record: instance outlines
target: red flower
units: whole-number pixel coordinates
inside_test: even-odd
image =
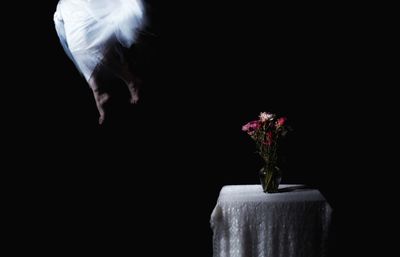
[[[262,143],[269,145],[271,145],[273,141],[273,136],[271,131],[270,131],[266,132],[266,134],[265,141]]]
[[[276,127],[278,128],[284,125],[287,119],[286,117],[282,117],[278,119],[276,123]]]

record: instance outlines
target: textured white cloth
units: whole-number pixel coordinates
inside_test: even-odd
[[[56,30],[64,50],[88,81],[97,65],[102,63],[104,57],[110,49],[118,45],[128,48],[135,42],[138,30],[143,27],[144,21],[144,12],[141,0],[60,0],[54,15],[54,19]]]
[[[213,257],[318,257],[325,256],[326,244],[332,209],[320,192],[314,189],[303,189],[298,185],[280,185],[280,189],[288,190],[285,192],[270,194],[263,193],[261,185],[240,185],[236,186],[226,186],[222,188],[216,205],[211,216],[211,226],[213,230]]]

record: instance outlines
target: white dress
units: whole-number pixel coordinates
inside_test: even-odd
[[[60,0],[54,15],[54,19],[56,30],[65,51],[85,78],[89,80],[93,74],[94,69],[99,65],[103,64],[106,53],[113,48],[122,46],[128,48],[135,42],[137,35],[139,29],[143,28],[144,22],[144,10],[141,0]]]

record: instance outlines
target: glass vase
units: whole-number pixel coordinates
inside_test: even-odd
[[[264,192],[267,193],[274,193],[278,192],[279,185],[281,181],[282,177],[282,173],[280,169],[276,166],[265,164],[259,172],[259,176],[262,187]]]

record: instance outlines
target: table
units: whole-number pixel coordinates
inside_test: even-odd
[[[261,185],[235,185],[231,186],[224,186],[221,191],[216,205],[212,213],[210,222],[213,233],[213,257],[318,257],[325,256],[327,239],[332,210],[329,204],[319,191],[315,189],[309,189],[301,185],[279,185],[280,192],[271,194],[263,193]]]

